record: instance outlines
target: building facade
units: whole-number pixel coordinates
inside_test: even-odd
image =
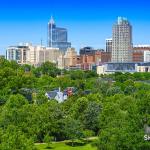
[[[64,52],[69,48],[71,47],[71,43],[69,42],[68,41],[68,36],[67,29],[58,27],[56,25],[53,18],[51,17],[50,21],[48,23],[48,47],[59,48],[59,50],[63,51]]]
[[[150,51],[144,51],[144,62],[150,62]]]
[[[128,20],[126,18],[118,17],[118,19],[117,23],[115,23],[113,27],[112,40],[112,57],[111,61],[114,62],[132,62],[132,27]]]
[[[79,53],[81,54],[79,55],[89,55],[94,54],[96,50],[93,49],[95,48],[89,47],[84,47],[82,48],[81,48]]]
[[[149,61],[149,57],[148,59],[149,55],[148,53],[150,52],[150,45],[135,45],[133,48],[132,56],[133,62],[148,62]]]
[[[97,74],[101,75],[102,74],[111,74],[116,72],[127,73],[127,72],[131,73],[140,72],[150,72],[150,62],[143,63],[145,62],[139,63],[133,63],[135,62],[127,63],[129,62],[116,63],[110,62],[112,63],[108,63],[101,65],[97,66]]]
[[[98,65],[104,63],[111,62],[111,53],[109,52],[98,51],[95,53],[95,57],[94,60],[96,65]]]
[[[76,66],[77,62],[77,53],[74,48],[68,48],[68,51],[67,49],[65,56],[64,54],[64,58],[65,62],[64,61],[65,65],[66,66]]]
[[[80,50],[80,54],[81,64],[81,68],[84,70],[92,70],[94,66],[95,68],[95,66],[100,64],[103,63],[110,62],[111,60],[111,54],[110,52],[106,52],[102,49],[94,49],[91,47],[85,47],[81,49]]]
[[[106,52],[112,53],[112,38],[108,39],[106,39]]]
[[[30,51],[28,45],[20,45],[16,46],[11,46],[7,48],[6,53],[6,59],[8,60],[15,61],[20,64],[29,64],[30,62]]]
[[[19,64],[24,65],[22,64],[27,64],[35,66],[39,66],[43,63],[47,61],[58,64],[58,60],[59,56],[63,53],[57,48],[55,48],[40,46],[34,46],[31,44],[22,44],[24,45],[15,46],[11,46],[7,48],[6,53],[6,59],[11,61],[12,60],[16,61]]]
[[[80,68],[80,64],[79,57],[77,54],[77,53],[74,48],[68,48],[64,56],[63,54],[59,56],[58,61],[58,68],[62,69],[66,68],[64,69],[79,69]]]
[[[58,60],[59,56],[63,53],[57,48],[51,48],[47,47],[44,52],[44,62],[49,61],[56,64],[58,63]]]

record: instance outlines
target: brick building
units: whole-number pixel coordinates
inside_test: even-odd
[[[132,58],[133,62],[144,62],[144,51],[150,51],[150,45],[136,45],[138,46],[134,46],[133,49]]]
[[[110,52],[106,52],[102,49],[98,50],[94,50],[94,49],[90,47],[87,47],[80,49],[80,53],[81,65],[81,69],[86,70],[92,70],[93,66],[98,65],[100,63],[110,62],[111,60],[111,54]]]

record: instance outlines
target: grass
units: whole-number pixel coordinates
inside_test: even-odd
[[[70,143],[68,142],[64,142],[66,141],[62,142],[58,142],[52,143],[50,146],[52,147],[48,148],[47,149],[47,144],[36,144],[36,148],[39,150],[97,150],[95,146],[94,148],[91,144],[92,143],[84,144],[80,144],[80,141],[78,145],[77,143],[77,146],[72,147]]]

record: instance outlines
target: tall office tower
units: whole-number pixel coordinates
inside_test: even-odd
[[[69,48],[71,47],[71,43],[69,42],[68,41],[67,29],[58,27],[57,28],[54,20],[51,16],[51,18],[48,24],[48,46],[54,48],[59,48],[59,51],[60,49],[63,53],[64,52]]]
[[[117,22],[113,27],[112,44],[112,57],[111,61],[114,62],[132,62],[132,27],[128,20],[126,18],[118,17],[118,21]]]
[[[108,39],[106,39],[106,52],[110,52],[111,54],[112,50],[112,38]]]

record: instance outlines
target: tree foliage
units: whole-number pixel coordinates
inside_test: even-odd
[[[72,145],[75,139],[79,139],[83,137],[87,138],[94,135],[99,137],[97,144],[98,149],[103,150],[114,150],[118,149],[137,150],[146,150],[150,149],[150,145],[148,141],[143,141],[145,133],[144,130],[146,125],[148,128],[150,125],[150,73],[136,73],[132,74],[128,73],[117,73],[109,75],[104,75],[100,77],[97,76],[96,72],[92,71],[66,71],[57,69],[56,64],[47,62],[38,67],[27,65],[20,66],[14,61],[10,62],[4,59],[0,59],[0,149],[5,150],[15,150],[19,149],[26,150],[34,150],[34,142],[50,142],[52,136],[56,141],[61,140],[72,139]],[[74,87],[77,89],[76,93],[68,97],[68,99],[61,103],[59,103],[55,100],[48,100],[44,93],[60,88],[65,91],[69,87]],[[88,89],[91,94],[85,94]]]

